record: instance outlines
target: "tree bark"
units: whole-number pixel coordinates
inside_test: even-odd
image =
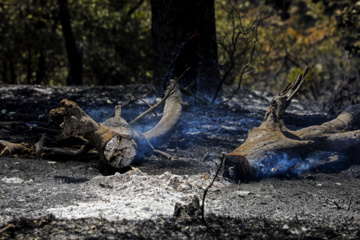
[[[58,0],[59,10],[59,17],[62,28],[65,41],[66,48],[68,59],[69,69],[67,81],[67,85],[82,85],[82,62],[81,49],[77,46],[72,29],[70,20],[70,16],[68,8],[67,0]]]
[[[166,81],[171,78],[178,77],[189,67],[192,67],[185,77],[181,81],[182,85],[188,85],[193,81],[197,81],[197,94],[203,97],[207,97],[211,98],[214,94],[220,79],[219,74],[215,26],[214,7],[214,1],[202,0],[198,1],[184,0],[186,1],[164,0],[151,0],[152,14],[152,29],[154,60],[154,72],[155,82],[157,86],[163,86]]]

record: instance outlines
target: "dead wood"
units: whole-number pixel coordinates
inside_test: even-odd
[[[41,156],[42,151],[44,147],[44,143],[47,137],[47,136],[45,133],[36,144],[35,142],[35,150],[36,156],[39,156],[37,157]]]
[[[101,160],[115,167],[120,167],[127,166],[134,158],[136,154],[137,145],[131,136],[126,131],[122,132],[117,132],[104,125],[97,123],[91,118],[74,102],[67,100],[62,100],[60,103],[60,108],[50,110],[50,116],[55,123],[59,124],[62,129],[62,133],[65,137],[76,136],[82,136],[90,142],[96,149]],[[120,125],[118,129],[122,129]]]
[[[2,140],[0,140],[0,157],[3,156],[7,155],[22,154],[28,154],[33,152],[33,149],[29,148],[27,144],[23,143],[17,144],[19,143],[13,143]]]
[[[132,126],[142,118],[148,114],[152,112],[171,96],[173,94],[182,96],[180,90],[179,92],[180,87],[178,84],[179,82],[182,78],[190,69],[190,67],[185,70],[185,71],[179,78],[171,79],[169,81],[169,85],[165,92],[165,97],[160,101],[141,114],[130,122],[129,124]],[[172,100],[175,100],[177,98],[172,98]],[[166,102],[170,102],[172,101],[168,101]],[[164,113],[166,112],[164,109]]]
[[[332,121],[326,122],[321,125],[315,125],[295,131],[287,129],[282,119],[282,117],[294,96],[299,90],[304,82],[307,75],[308,68],[303,75],[299,75],[293,83],[288,85],[285,89],[275,96],[271,102],[268,110],[261,125],[250,130],[246,141],[227,156],[225,163],[226,168],[225,175],[235,179],[249,178],[256,177],[259,163],[271,156],[276,158],[277,154],[280,155],[285,153],[289,156],[304,157],[308,154],[315,151],[324,151],[341,152],[347,155],[349,148],[360,145],[360,131],[349,131],[354,125],[359,123],[360,119],[360,105],[350,106]]]
[[[165,94],[168,98],[166,99],[162,117],[156,126],[152,129],[144,133],[144,135],[148,141],[155,145],[160,145],[164,139],[168,136],[176,126],[180,118],[182,110],[182,96],[179,85],[176,83],[179,81],[170,80],[170,84]]]
[[[191,96],[204,103],[214,108],[216,107],[211,103],[198,96],[190,91],[189,89],[194,86],[196,87],[196,82],[192,81],[194,82],[190,83],[187,87],[181,87],[180,85],[180,89],[182,93],[183,94],[187,96]]]
[[[60,103],[60,108],[51,110],[50,114],[54,123],[59,124],[62,129],[62,138],[74,136],[77,137],[83,137],[88,140],[91,145],[95,147],[101,159],[108,164],[114,167],[120,168],[130,165],[136,157],[140,157],[144,155],[149,155],[153,153],[160,154],[170,159],[169,155],[154,149],[151,143],[157,144],[164,141],[161,139],[167,137],[175,127],[181,115],[181,107],[182,101],[181,92],[176,80],[170,80],[170,85],[166,93],[165,104],[162,117],[157,125],[152,129],[144,134],[133,130],[131,126],[121,117],[121,106],[115,107],[115,116],[100,124],[91,119],[76,103],[68,100],[62,100]],[[89,150],[88,146],[76,151],[70,151],[61,149],[42,148],[41,154],[58,154],[63,155],[67,153],[70,156],[78,156]]]

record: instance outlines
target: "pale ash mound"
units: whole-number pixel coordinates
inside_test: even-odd
[[[187,204],[191,202],[192,198],[196,195],[201,199],[205,190],[210,184],[214,177],[207,174],[197,175],[177,175],[166,172],[160,175],[148,175],[136,169],[123,174],[117,173],[111,176],[98,176],[87,182],[89,186],[88,190],[97,195],[97,199],[89,202],[75,202],[74,204],[57,208],[51,208],[46,210],[58,218],[73,219],[77,219],[90,217],[103,218],[111,221],[123,219],[133,220],[148,219],[152,219],[160,217],[168,217],[173,215],[174,209],[176,203]],[[209,191],[218,191],[223,188],[229,186],[229,183],[221,179],[217,179]]]

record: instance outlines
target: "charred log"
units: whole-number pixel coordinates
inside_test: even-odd
[[[66,137],[75,136],[82,136],[88,140],[96,149],[101,160],[115,167],[120,167],[127,166],[135,156],[137,146],[132,137],[125,132],[117,132],[104,125],[97,123],[91,118],[74,102],[67,100],[62,100],[60,103],[60,108],[51,110],[50,114],[53,121],[61,126],[62,130],[62,134]]]
[[[141,157],[144,155],[150,155],[154,152],[160,155],[160,152],[154,149],[151,143],[158,144],[173,131],[181,115],[182,105],[181,91],[175,80],[170,80],[170,85],[166,93],[166,98],[163,116],[157,125],[151,130],[145,133],[134,131],[131,126],[121,117],[121,106],[115,107],[115,116],[100,124],[96,122],[91,118],[74,102],[67,100],[60,101],[60,108],[51,110],[50,114],[53,122],[59,125],[62,129],[61,138],[72,137],[82,137],[88,140],[91,145],[96,148],[101,160],[113,167],[120,168],[130,165],[136,157]],[[69,151],[69,156],[78,156],[90,148],[86,147],[77,151]],[[64,154],[63,150],[44,148],[43,153],[50,154],[52,150],[56,154]]]
[[[237,180],[240,180],[264,177],[263,167],[267,164],[269,175],[284,174],[288,169],[296,165],[295,159],[300,161],[308,156],[308,154],[318,151],[325,151],[345,154],[349,154],[349,149],[355,146],[360,146],[360,131],[349,131],[355,125],[359,123],[360,117],[360,105],[350,106],[332,121],[326,122],[321,125],[315,125],[295,131],[287,129],[282,119],[282,117],[294,96],[299,90],[304,82],[308,71],[307,69],[303,75],[299,75],[293,84],[289,84],[286,88],[274,97],[261,125],[250,130],[246,141],[232,152],[226,156],[224,176]],[[286,159],[289,159],[289,165],[285,166],[281,162]]]

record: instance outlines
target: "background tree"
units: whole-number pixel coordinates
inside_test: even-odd
[[[347,0],[336,1],[324,0],[296,0],[292,1],[260,0],[255,1],[241,0],[220,0],[212,1],[179,1],[151,0],[124,1],[99,0],[85,1],[67,0],[74,38],[83,45],[83,84],[93,85],[154,82],[156,86],[163,86],[163,82],[172,76],[177,76],[190,66],[191,70],[184,79],[183,86],[196,78],[199,90],[209,90],[209,99],[213,97],[219,82],[231,86],[234,93],[241,86],[263,91],[278,92],[288,79],[292,79],[307,66],[312,67],[307,82],[298,94],[299,97],[324,103],[329,110],[335,95],[340,99],[351,96],[348,101],[356,103],[360,101],[359,73],[359,58],[357,58],[360,47],[359,32],[359,19],[360,5],[359,1]],[[60,12],[57,0],[0,0],[0,83],[58,85],[66,85],[69,62],[67,57]],[[275,14],[267,15],[272,9]],[[117,77],[112,77],[115,71]]]
[[[359,81],[353,81],[351,88],[348,82],[359,78],[358,67],[358,59],[352,57],[344,48],[349,42],[352,50],[360,44],[359,37],[356,33],[359,28],[358,13],[360,9],[359,1],[345,0],[341,1],[297,0],[280,7],[278,1],[243,1],[221,0],[221,7],[217,7],[217,24],[218,38],[225,47],[231,46],[232,38],[225,36],[232,36],[235,28],[227,28],[231,20],[228,9],[237,8],[243,26],[248,26],[259,14],[261,9],[268,4],[276,9],[272,15],[260,24],[257,30],[257,45],[253,63],[250,67],[251,73],[240,78],[235,69],[228,76],[226,83],[237,87],[240,80],[243,86],[262,91],[278,92],[282,86],[286,84],[287,79],[292,79],[308,65],[311,69],[307,82],[297,95],[305,100],[316,101],[323,104],[328,111],[333,103],[334,91],[339,93],[338,99],[347,98],[350,103],[356,103],[360,102],[359,91]],[[222,73],[226,73],[227,67],[232,60],[227,56],[226,48],[220,47],[219,54]],[[250,35],[243,34],[238,42],[236,56],[240,53],[243,41],[249,39]],[[283,12],[288,13],[288,17],[284,18]],[[344,106],[349,104],[341,104]]]
[[[219,74],[214,10],[214,1],[204,0],[195,1],[189,0],[180,1],[172,0],[151,0],[152,14],[152,31],[155,85],[163,87],[163,83],[173,76],[178,76],[184,72],[186,68],[192,67],[182,81],[183,85],[187,85],[192,81],[196,79],[197,85],[197,93],[203,96],[213,97],[219,81]],[[176,54],[182,54],[178,57]]]
[[[74,39],[83,46],[83,56],[82,60],[83,72],[83,84],[89,85],[130,83],[135,82],[148,82],[151,75],[151,38],[150,34],[151,22],[150,4],[142,0],[137,2],[129,1],[83,1],[67,0],[69,12]],[[61,16],[57,0],[15,0],[11,1],[0,1],[0,83],[40,84],[49,85],[66,85],[69,66],[61,21]],[[113,78],[112,72],[118,72],[119,78]]]
[[[67,0],[58,0],[59,10],[59,17],[61,24],[66,46],[69,67],[67,81],[67,85],[82,85],[82,44],[79,43],[77,44],[74,37],[73,32],[71,25],[70,16],[68,8]]]

